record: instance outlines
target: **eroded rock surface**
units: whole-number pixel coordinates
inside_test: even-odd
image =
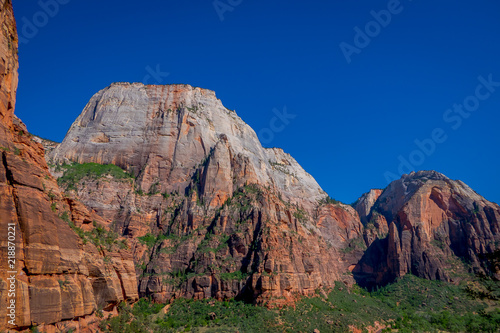
[[[25,125],[14,115],[15,99],[17,84],[17,33],[10,0],[0,0],[0,201],[0,255],[2,259],[0,270],[0,331],[10,328],[19,329],[41,324],[52,324],[92,314],[98,306],[110,307],[122,300],[135,300],[138,295],[132,256],[127,250],[113,251],[97,247],[91,242],[85,243],[70,225],[72,215],[81,223],[93,224],[88,218],[93,214],[81,205],[77,211],[61,193],[45,162],[44,149],[28,132]],[[16,271],[16,312],[15,327],[9,324],[5,304],[9,301],[7,277],[13,275],[7,271]],[[15,268],[7,267],[9,248],[15,244]],[[7,230],[9,226],[15,227],[15,241],[9,243]],[[103,219],[94,214],[97,220]]]
[[[127,236],[134,245],[134,254],[140,276],[140,294],[153,296],[160,301],[166,301],[174,296],[201,298],[212,297],[222,298],[241,297],[260,300],[293,298],[293,294],[312,294],[316,288],[332,286],[335,280],[352,280],[343,273],[361,257],[360,251],[341,252],[356,238],[362,243],[362,226],[355,210],[349,206],[323,202],[327,195],[316,182],[291,156],[276,148],[268,149],[262,147],[254,131],[232,111],[225,108],[212,91],[184,85],[150,86],[139,84],[117,83],[97,93],[72,126],[65,139],[49,156],[56,165],[66,162],[116,164],[134,175],[133,181],[109,177],[79,180],[75,191],[69,191],[114,226],[116,231]]]
[[[211,297],[222,298],[240,297],[258,301],[292,299],[294,294],[309,294],[318,288],[332,286],[335,280],[352,283],[351,271],[359,283],[367,285],[382,284],[408,273],[431,279],[450,280],[454,269],[450,263],[460,258],[470,260],[475,270],[486,269],[481,257],[498,247],[498,206],[485,200],[459,181],[452,181],[437,172],[421,172],[404,176],[384,190],[372,190],[361,197],[353,208],[329,199],[312,177],[303,170],[293,158],[279,149],[266,149],[261,146],[253,130],[232,111],[226,109],[211,91],[184,85],[148,86],[138,83],[117,83],[97,93],[72,126],[63,142],[50,153],[51,162],[59,165],[67,162],[114,164],[134,175],[129,179],[117,179],[111,176],[79,178],[66,192],[79,199],[133,244],[140,295],[151,295],[161,303],[178,296],[201,298]]]
[[[190,182],[194,169],[198,168],[210,155],[219,164],[209,166],[203,176],[211,178],[213,183],[207,183],[204,192],[213,207],[217,206],[231,195],[230,189],[252,182],[281,192],[285,199],[311,209],[325,194],[314,179],[288,154],[279,149],[267,149],[262,147],[254,131],[234,112],[224,107],[213,91],[184,85],[151,86],[138,83],[115,83],[94,95],[81,114],[73,124],[64,140],[49,156],[55,161],[94,162],[102,164],[115,164],[137,176],[141,190],[148,192],[154,183],[161,192],[184,192]]]
[[[464,270],[455,259],[461,258],[470,263],[474,272],[482,272],[490,270],[485,260],[485,255],[496,251],[500,242],[500,207],[495,203],[489,202],[461,181],[454,181],[435,171],[422,171],[405,175],[399,180],[392,182],[379,197],[373,206],[369,219],[382,225],[386,223],[388,237],[373,242],[354,271],[360,281],[369,284],[378,284],[385,283],[408,273],[429,279],[450,280],[457,279],[457,274]],[[499,272],[488,272],[497,276]]]

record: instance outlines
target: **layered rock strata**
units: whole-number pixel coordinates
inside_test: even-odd
[[[126,250],[113,251],[83,241],[74,231],[83,228],[92,229],[92,222],[104,220],[80,204],[63,196],[47,167],[42,146],[33,139],[22,122],[14,116],[15,101],[18,75],[17,38],[16,26],[10,0],[0,0],[0,204],[0,255],[1,259],[0,276],[0,331],[10,328],[21,329],[35,325],[67,322],[61,326],[73,325],[72,320],[92,314],[99,308],[111,307],[122,300],[135,300],[138,295],[133,261],[130,252]],[[14,301],[16,309],[14,324],[8,322],[7,305]],[[12,286],[7,277],[15,276],[15,298],[12,294]],[[6,260],[14,254],[13,261]]]

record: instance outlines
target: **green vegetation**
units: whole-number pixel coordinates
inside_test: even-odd
[[[68,224],[75,233],[82,239],[85,245],[89,241],[97,247],[101,249],[106,248],[109,252],[116,248],[123,249],[129,248],[124,240],[118,240],[118,234],[110,230],[107,230],[103,227],[94,222],[93,224],[94,228],[90,231],[86,231],[76,226],[70,218],[69,213],[65,210],[59,217]]]
[[[157,314],[162,309],[163,305],[153,304],[146,299],[142,299],[132,308],[124,303],[119,304],[119,308],[120,316],[103,321],[100,326],[102,331],[107,332],[120,332],[124,333],[128,332],[145,333],[149,332],[148,328],[151,324],[150,319],[151,316]]]
[[[276,162],[269,160],[269,164],[271,165],[273,169],[281,172],[287,175],[297,178],[297,176],[289,171],[287,165],[282,163]]]
[[[69,281],[65,280],[58,280],[58,281],[60,288],[65,288],[69,283]]]
[[[227,235],[222,235],[216,236],[211,233],[207,233],[207,234],[198,247],[197,250],[198,253],[206,253],[211,252],[216,253],[223,249],[227,247],[227,241],[228,243],[230,237]]]
[[[362,236],[351,240],[347,246],[345,248],[341,249],[341,252],[345,253],[349,253],[356,250],[366,250],[366,245]]]
[[[338,205],[343,203],[335,199],[330,197],[331,196],[327,196],[319,201],[319,205],[333,204]]]
[[[221,273],[220,275],[220,279],[223,281],[240,280],[238,281],[245,280],[248,278],[249,274],[241,272],[242,271],[235,271],[237,272],[225,273]]]
[[[193,277],[202,275],[204,274],[198,274],[193,272],[189,272],[189,273],[184,270],[178,269],[180,270],[173,271],[169,273],[168,272],[168,277],[166,280],[164,277],[163,282],[178,287],[179,287]]]
[[[133,179],[134,177],[116,165],[110,164],[105,165],[94,163],[86,163],[82,164],[76,163],[71,164],[65,164],[56,166],[56,171],[64,171],[63,176],[58,179],[58,184],[64,187],[68,190],[72,189],[76,190],[76,186],[81,180],[85,178],[98,179],[109,175],[116,179]]]
[[[138,237],[139,242],[144,245],[145,245],[150,249],[157,244],[162,242],[167,239],[172,241],[174,243],[172,247],[168,248],[164,248],[159,251],[161,252],[170,253],[174,253],[179,245],[194,236],[195,232],[180,236],[173,233],[165,234],[160,234],[156,236],[150,233],[148,233],[142,237]]]
[[[105,332],[237,332],[312,332],[315,328],[323,332],[348,332],[350,326],[365,328],[377,321],[386,327],[385,332],[396,329],[400,332],[497,332],[500,328],[500,311],[498,305],[490,306],[479,299],[470,296],[464,287],[436,281],[429,281],[408,275],[395,283],[373,292],[369,292],[357,286],[350,288],[339,282],[327,296],[321,296],[318,290],[316,297],[303,298],[293,307],[285,307],[281,309],[270,309],[232,300],[228,301],[203,300],[199,301],[180,299],[174,301],[166,315],[160,315],[159,312],[163,305],[155,305],[144,298],[132,307],[121,303],[118,316],[101,322],[101,329]],[[186,274],[181,271],[176,278],[186,280]],[[230,273],[231,280],[236,273]]]
[[[139,242],[144,245],[145,245],[149,248],[151,248],[155,245],[157,241],[157,237],[152,234],[149,233],[144,236],[140,237],[138,237]]]
[[[260,201],[263,197],[263,193],[259,186],[255,184],[249,184],[240,188],[235,192],[231,198],[227,199],[223,206],[223,207],[227,206],[235,209],[240,212],[244,213],[252,210],[256,202]]]
[[[148,194],[149,196],[158,194],[160,193],[159,189],[159,185],[160,185],[158,181],[154,183],[150,186],[150,188]]]
[[[298,209],[293,213],[293,215],[299,222],[304,223],[307,221],[307,212],[304,210],[300,208],[296,208]]]

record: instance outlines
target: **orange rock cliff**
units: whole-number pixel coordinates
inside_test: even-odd
[[[11,328],[21,329],[35,325],[56,323],[92,315],[99,308],[109,308],[124,300],[136,300],[138,292],[132,256],[129,251],[98,247],[91,243],[85,244],[65,220],[73,219],[77,227],[100,220],[79,203],[64,197],[47,167],[42,146],[33,139],[22,122],[14,114],[14,110],[18,75],[17,34],[10,0],[1,0],[0,5],[0,117],[0,228],[0,254],[1,258],[0,277],[0,330]],[[9,253],[8,225],[15,225],[15,262],[11,268],[6,264]],[[9,324],[6,303],[15,300],[15,326]],[[9,271],[15,271],[16,280],[15,297],[12,297],[12,288],[7,278],[13,274]],[[68,324],[77,327],[78,322]]]

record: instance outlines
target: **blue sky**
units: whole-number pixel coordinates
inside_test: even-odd
[[[490,201],[500,202],[499,153],[500,87],[495,84],[500,81],[500,2],[491,0],[430,2],[421,0],[383,1],[321,1],[201,0],[175,1],[145,0],[140,2],[125,0],[51,0],[29,1],[13,0],[20,38],[20,76],[16,112],[33,133],[59,142],[94,93],[116,81],[159,83],[185,83],[214,90],[227,108],[233,109],[260,134],[265,146],[282,148],[296,159],[333,198],[349,203],[371,188],[384,188],[390,178],[408,170],[435,169],[454,179],[461,179]],[[277,109],[282,114],[284,107],[291,116],[285,126],[271,127]],[[465,102],[468,109],[453,108]]]

